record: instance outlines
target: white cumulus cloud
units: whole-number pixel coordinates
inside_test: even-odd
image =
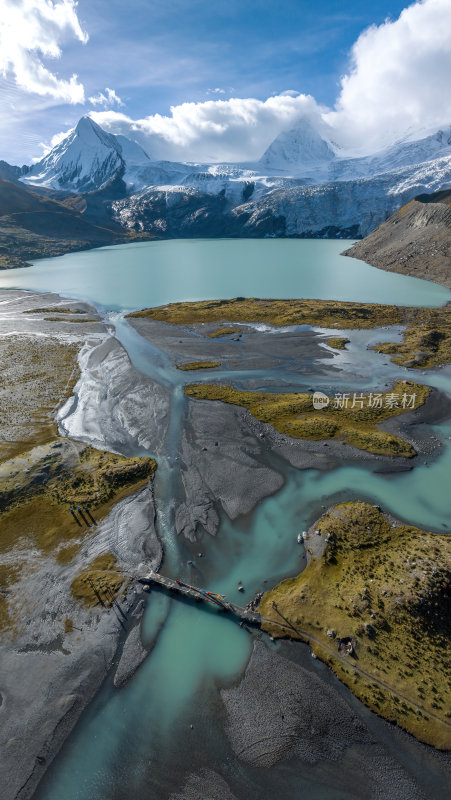
[[[291,93],[271,97],[266,100],[231,98],[227,100],[211,100],[197,103],[191,102],[172,107],[170,117],[158,114],[135,120],[115,111],[94,112],[90,115],[103,127],[115,133],[122,133],[136,139],[156,159],[176,159],[211,161],[244,161],[259,158],[267,147],[280,132],[293,126],[302,118],[309,117],[319,129],[323,127],[319,106],[311,96]]]
[[[124,105],[122,100],[113,89],[106,87],[104,92],[100,92],[96,95],[89,97],[89,102],[95,106],[99,105],[105,108],[110,108],[115,105],[120,107]]]
[[[67,80],[60,78],[43,63],[43,59],[58,59],[61,55],[60,44],[69,37],[74,37],[83,43],[87,42],[89,36],[82,30],[77,14],[77,3],[73,0],[4,0],[0,0],[0,73],[4,75],[13,74],[18,86],[28,92],[70,103],[84,103],[84,87],[78,80],[76,73]]]
[[[330,138],[345,150],[363,153],[373,152],[402,137],[418,138],[451,123],[451,0],[419,0],[403,10],[398,19],[372,26],[362,32],[351,50],[348,72],[342,77],[334,110],[320,107],[312,97],[289,90],[264,100],[235,98],[221,99],[219,89],[211,90],[217,96],[205,102],[188,102],[171,108],[170,115],[155,114],[135,120],[113,111],[92,113],[97,122],[111,131],[129,135],[136,139],[156,158],[167,158],[210,161],[242,161],[258,159],[273,139],[281,132],[289,129],[307,116],[319,132]]]
[[[400,136],[432,131],[451,123],[451,0],[421,0],[404,9],[397,20],[370,27],[361,34],[352,48],[349,72],[341,79],[341,89],[335,110],[325,118],[333,125],[344,144],[370,150]]]

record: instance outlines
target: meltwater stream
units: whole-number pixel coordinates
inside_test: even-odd
[[[118,800],[141,795],[158,800],[170,796],[189,769],[233,758],[223,732],[217,687],[231,684],[243,670],[251,650],[252,637],[231,620],[208,608],[170,598],[153,590],[143,622],[144,639],[155,642],[152,652],[127,686],[114,692],[108,682],[84,715],[38,791],[38,800]],[[217,538],[204,536],[198,547],[206,556],[188,567],[189,554],[173,532],[174,499],[178,491],[177,451],[186,403],[182,389],[186,377],[174,368],[167,356],[137,334],[120,315],[109,316],[116,327],[116,336],[127,350],[135,367],[172,390],[171,422],[164,452],[160,454],[156,488],[159,533],[165,544],[164,574],[182,578],[226,595],[242,606],[256,594],[304,568],[303,550],[296,543],[296,532],[307,527],[330,503],[352,498],[369,499],[407,521],[430,529],[445,530],[451,517],[451,497],[447,488],[451,466],[451,425],[439,425],[430,430],[443,441],[443,451],[436,461],[399,474],[376,474],[374,466],[344,466],[332,471],[296,470],[268,455],[268,464],[283,473],[284,488],[260,503],[253,513],[232,522],[223,516]],[[351,332],[351,352],[333,359],[337,371],[333,378],[334,386],[349,385],[349,373],[363,374],[360,383],[371,389],[383,376],[389,382],[410,372],[385,362],[385,357],[365,349],[377,332]],[[305,387],[306,375],[282,375],[282,369],[260,374],[245,370],[220,374],[240,386],[248,380],[279,381],[283,376],[293,388]],[[302,778],[312,800],[338,800],[332,777],[327,787],[316,788],[317,776],[306,774]],[[253,774],[249,798],[273,800],[273,788],[266,787],[264,777]],[[451,393],[451,376],[449,370],[439,370],[421,379]],[[322,387],[331,382],[330,372],[318,364],[318,376],[307,378]],[[284,776],[287,799],[295,800],[297,778]],[[236,590],[239,580],[245,586],[244,596]],[[212,379],[203,372],[200,379]]]

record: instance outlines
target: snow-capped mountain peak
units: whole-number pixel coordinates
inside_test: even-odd
[[[73,131],[74,136],[81,140],[81,142],[87,146],[91,146],[96,145],[98,140],[107,147],[111,147],[111,135],[102,129],[93,119],[86,115],[85,114],[78,122]]]
[[[251,201],[256,204],[276,190],[289,195],[298,187],[316,187],[362,181],[373,182],[379,192],[385,180],[387,197],[399,193],[406,197],[424,191],[447,187],[451,180],[451,126],[417,140],[408,136],[380,152],[360,157],[346,157],[331,141],[333,131],[324,127],[318,127],[305,117],[296,127],[280,134],[267,149],[258,164],[195,164],[153,161],[140,145],[130,138],[105,131],[89,117],[83,117],[74,129],[37,164],[21,173],[19,179],[32,184],[84,193],[99,188],[115,178],[123,179],[122,194],[135,195],[151,187],[184,187],[191,197],[191,188],[203,196],[212,197],[221,195],[228,209]]]
[[[128,168],[141,168],[150,165],[150,158],[139,145],[123,136],[114,135],[105,131],[88,116],[83,116],[74,129],[22,178],[23,182],[54,188],[82,192],[98,188],[119,174],[127,182],[129,177]]]
[[[336,158],[335,153],[330,145],[318,132],[308,120],[304,119],[295,127],[278,135],[265,152],[260,160],[259,164],[270,169],[298,175],[307,175],[313,170],[323,167]]]

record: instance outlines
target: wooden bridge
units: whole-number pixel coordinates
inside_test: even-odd
[[[149,586],[153,584],[160,586],[169,592],[174,593],[199,601],[210,602],[220,607],[221,610],[234,616],[244,623],[255,626],[260,626],[261,622],[261,615],[254,611],[240,607],[230,602],[223,597],[214,593],[191,586],[182,581],[170,579],[155,572],[151,571],[148,574],[138,579],[141,584]]]

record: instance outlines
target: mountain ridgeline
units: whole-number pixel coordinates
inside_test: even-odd
[[[63,206],[58,212],[69,242],[69,210],[77,235],[74,240],[92,247],[97,241],[108,244],[111,238],[224,237],[360,238],[366,236],[416,196],[451,188],[451,126],[421,139],[400,141],[380,152],[368,156],[350,157],[340,151],[326,131],[321,132],[307,119],[301,120],[295,128],[280,134],[257,162],[242,164],[223,163],[209,164],[155,160],[137,141],[105,131],[89,117],[83,117],[74,129],[37,163],[29,167],[14,167],[0,161],[0,176],[15,185]],[[4,200],[0,243],[4,251],[8,243],[4,217],[19,212],[10,210]],[[98,231],[82,230],[82,222],[106,231],[103,241]],[[22,225],[25,219],[14,216],[14,225]],[[48,237],[56,231],[48,229]]]

